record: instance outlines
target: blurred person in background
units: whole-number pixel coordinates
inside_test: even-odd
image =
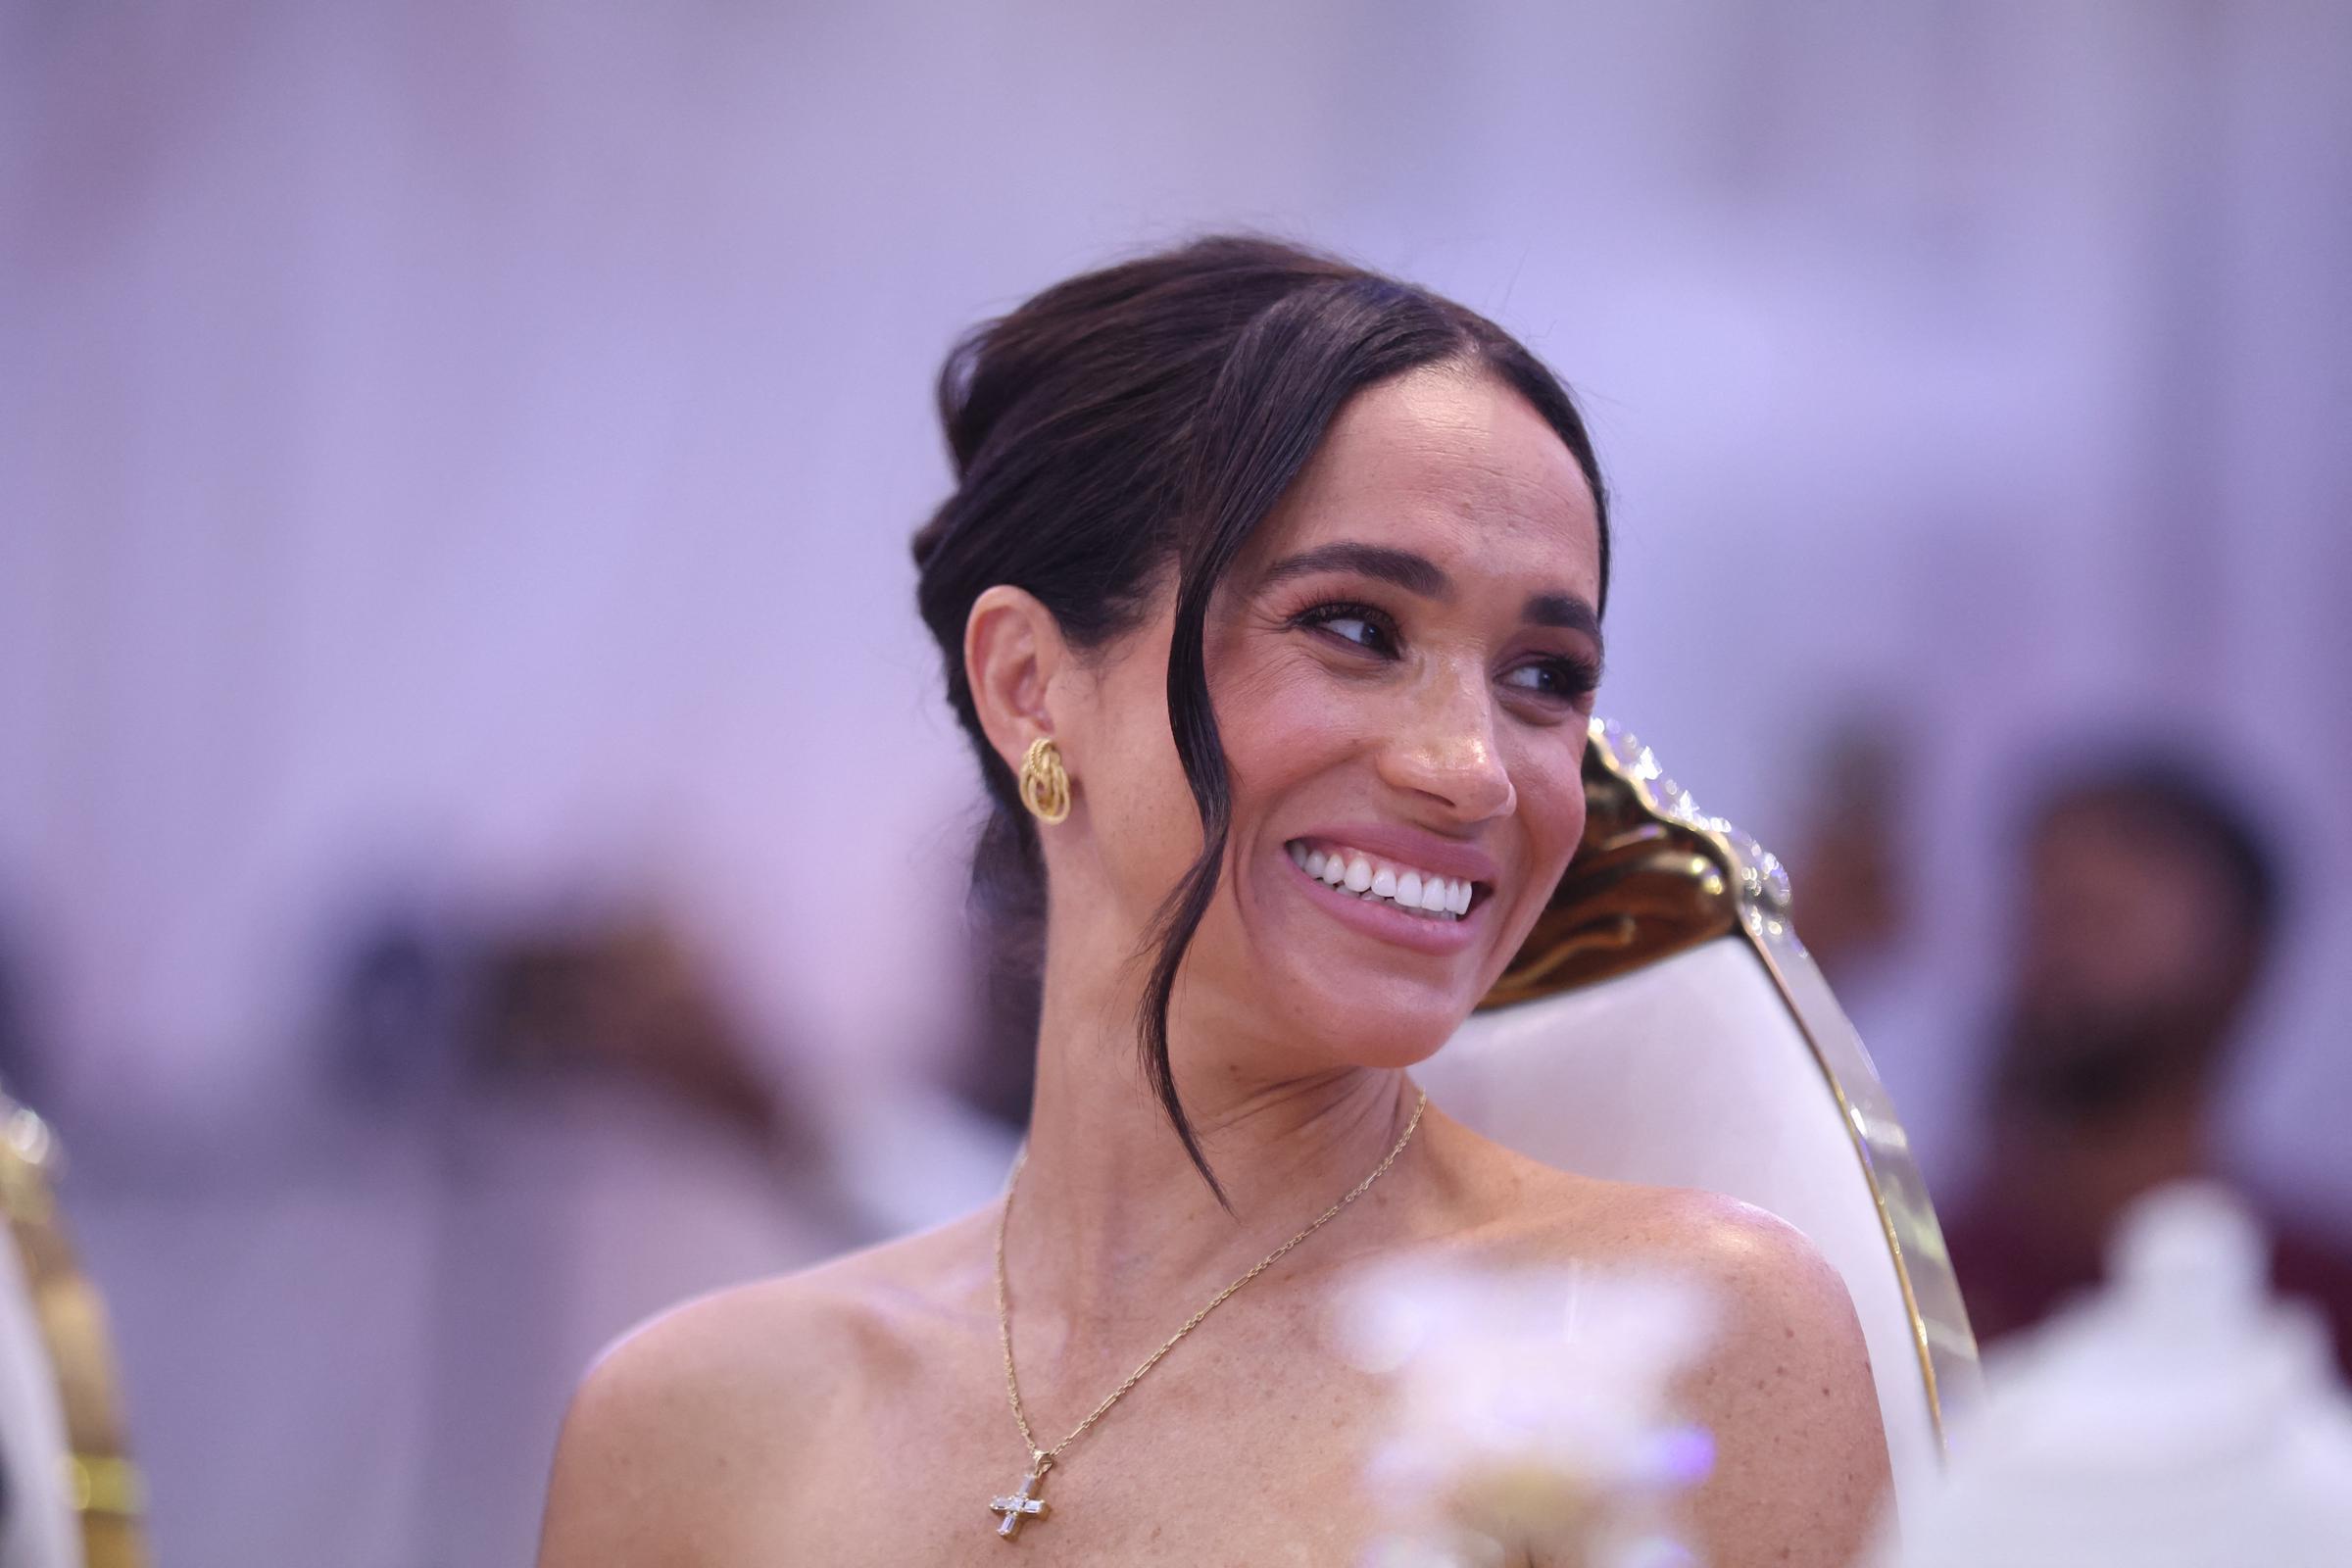
[[[644,896],[525,895],[502,906],[369,888],[330,929],[309,1048],[245,1096],[232,1140],[147,1120],[109,1122],[77,1105],[67,1146],[81,1156],[69,1195],[121,1331],[128,1410],[164,1561],[484,1565],[527,1560],[546,1468],[577,1368],[601,1347],[669,1300],[808,1262],[872,1235],[801,1094],[790,1042],[769,1038],[724,986],[688,921]]]
[[[1896,837],[1909,790],[1911,762],[1901,732],[1883,710],[1850,713],[1806,755],[1815,759],[1806,793],[1810,810],[1791,864],[1802,869],[1801,928],[1806,949],[1851,1005],[1854,993],[1884,981],[1883,965],[1911,934],[1909,888]]]
[[[546,907],[433,934],[391,927],[356,955],[343,1015],[342,1084],[357,1102],[397,1102],[399,1072],[440,1195],[425,1259],[429,1448],[424,1472],[450,1522],[425,1527],[423,1544],[456,1560],[516,1560],[526,1544],[565,1396],[583,1357],[671,1299],[805,1263],[874,1235],[793,1083],[789,1050],[760,1036],[728,996],[683,921],[641,902],[611,907]]]
[[[2220,1101],[2242,1043],[2245,1013],[2271,956],[2287,905],[2276,857],[2247,813],[2191,768],[2159,754],[2122,759],[2078,772],[2045,792],[2023,820],[2023,884],[2013,934],[2013,966],[1991,1068],[1984,1175],[1975,1194],[1946,1212],[1944,1229],[1974,1326],[1987,1343],[2036,1322],[2100,1278],[2105,1243],[2118,1217],[2136,1197],[2179,1180],[2223,1175],[2215,1148]],[[2274,1283],[2282,1295],[2315,1300],[2330,1319],[2338,1356],[2352,1369],[2352,1248],[2278,1205],[2250,1197],[2273,1240]]]

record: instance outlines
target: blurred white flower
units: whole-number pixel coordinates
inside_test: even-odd
[[[1541,1543],[1547,1554],[1601,1568],[1661,1568],[1694,1561],[1665,1527],[1673,1498],[1709,1473],[1711,1438],[1675,1419],[1669,1382],[1701,1351],[1714,1323],[1713,1304],[1685,1281],[1583,1266],[1528,1271],[1473,1271],[1425,1259],[1407,1259],[1359,1275],[1342,1294],[1336,1326],[1342,1353],[1354,1365],[1395,1379],[1395,1427],[1375,1453],[1368,1481],[1389,1525],[1365,1558],[1365,1568],[1481,1568],[1503,1563],[1510,1546]]]

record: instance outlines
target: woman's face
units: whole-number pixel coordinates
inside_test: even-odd
[[[1440,366],[1367,389],[1345,408],[1307,468],[1228,572],[1207,617],[1209,686],[1232,777],[1233,819],[1224,876],[1188,956],[1177,1003],[1184,1035],[1300,1055],[1298,1066],[1409,1064],[1441,1047],[1517,950],[1577,846],[1586,814],[1580,770],[1599,661],[1599,528],[1592,492],[1560,438],[1515,392],[1481,372]],[[1147,921],[1199,850],[1199,821],[1168,734],[1164,685],[1171,610],[1164,602],[1152,621],[1097,666],[1075,768],[1085,795],[1095,870],[1129,922]]]

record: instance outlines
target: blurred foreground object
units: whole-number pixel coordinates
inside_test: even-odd
[[[103,1305],[76,1264],[56,1208],[49,1179],[58,1157],[51,1133],[38,1116],[0,1094],[0,1201],[5,1203],[15,1249],[0,1249],[0,1568],[135,1568],[144,1563],[141,1483],[124,1450]]]
[[[2111,759],[2076,772],[2040,796],[2022,821],[2023,883],[1991,1087],[1985,1178],[1948,1225],[1952,1252],[1975,1324],[1987,1341],[2030,1325],[2098,1279],[2103,1244],[2132,1200],[2168,1183],[2220,1175],[2217,1126],[2251,1001],[2272,960],[2288,906],[2278,858],[2256,816],[2184,761],[2152,753]],[[2281,1293],[2315,1298],[2332,1317],[2339,1355],[2352,1351],[2352,1247],[2250,1196],[2272,1240],[2273,1280]]]
[[[1364,1568],[1465,1568],[1507,1560],[1514,1547],[1592,1568],[1647,1568],[1692,1560],[1672,1528],[1672,1504],[1709,1473],[1713,1449],[1706,1432],[1679,1424],[1670,1405],[1671,1381],[1702,1353],[1712,1323],[1711,1304],[1681,1281],[1582,1269],[1484,1274],[1411,1258],[1380,1267],[1353,1283],[1342,1298],[1338,1330],[1344,1357],[1366,1371],[1395,1377],[1396,1426],[1372,1461],[1367,1491],[1387,1513],[1386,1530],[1367,1554]]]
[[[1542,1161],[1601,1178],[1710,1190],[1758,1205],[1799,1228],[1841,1274],[1864,1331],[1896,1479],[1932,1470],[1941,1453],[1943,1403],[1965,1400],[1977,1385],[1976,1347],[1926,1191],[1874,1066],[1790,925],[1790,890],[1778,860],[1727,821],[1704,813],[1634,736],[1595,718],[1584,767],[1589,815],[1582,845],[1526,945],[1457,1038],[1418,1071],[1435,1102],[1478,1131]]]
[[[1962,1429],[1949,1471],[1906,1520],[1899,1568],[2336,1568],[2352,1558],[2352,1401],[2333,1380],[2324,1327],[2306,1305],[2270,1298],[2263,1240],[2251,1213],[2222,1187],[2185,1182],[2143,1198],[2127,1212],[2112,1246],[2111,1286],[1995,1357],[1986,1403]]]

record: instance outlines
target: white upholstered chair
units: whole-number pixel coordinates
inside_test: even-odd
[[[1551,1164],[1605,1178],[1715,1190],[1771,1211],[1802,1230],[1843,1276],[1864,1329],[1897,1483],[1940,1468],[1944,1412],[1978,1389],[1977,1351],[1933,1209],[1888,1101],[1861,1043],[1795,936],[1786,872],[1754,840],[1699,810],[1633,737],[1596,718],[1585,769],[1590,820],[1579,853],[1527,944],[1463,1031],[1417,1073],[1435,1102],[1484,1134]]]

